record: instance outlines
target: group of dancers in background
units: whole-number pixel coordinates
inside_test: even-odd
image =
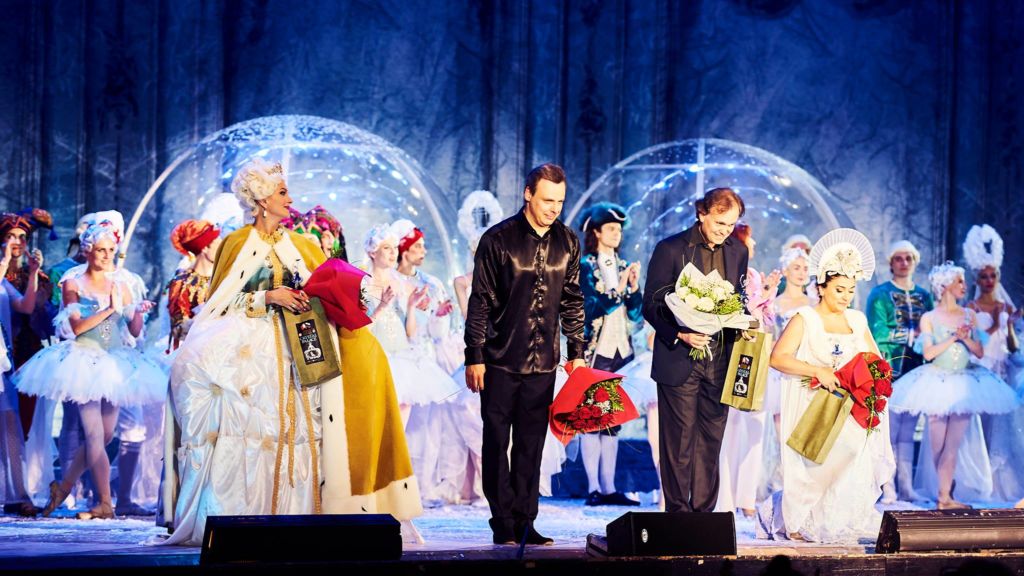
[[[485,441],[489,419],[471,383],[464,332],[474,286],[484,285],[472,266],[449,287],[423,270],[430,239],[409,219],[375,225],[355,251],[348,247],[338,218],[318,206],[304,213],[293,208],[281,167],[254,160],[237,174],[231,188],[253,224],[185,220],[174,229],[170,243],[182,256],[178,269],[155,304],[140,277],[122,267],[123,217],[113,210],[83,216],[65,260],[46,268],[39,250],[28,251],[31,234],[54,225],[42,209],[0,216],[2,253],[0,440],[4,513],[48,516],[65,505],[83,519],[149,514],[174,531],[171,543],[195,543],[209,514],[386,511],[408,521],[425,506],[488,503]],[[871,278],[876,254],[862,235],[828,236],[815,243],[800,234],[787,239],[773,271],[743,270],[746,308],[776,340],[762,411],[729,410],[713,424],[724,427],[712,480],[710,508],[756,517],[760,536],[829,541],[878,530],[869,508],[902,500],[946,509],[967,507],[963,500],[1013,502],[1024,497],[1024,366],[1019,349],[1021,314],[1000,281],[1004,245],[995,230],[985,225],[972,228],[964,242],[965,269],[947,261],[930,267],[925,286],[914,282],[922,256],[910,241],[895,242],[884,255],[892,278],[870,290],[863,313],[851,309],[858,282]],[[656,307],[645,305],[641,263],[626,261],[618,251],[630,217],[622,206],[599,202],[581,216],[578,285],[583,300],[582,358],[588,366],[625,375],[623,386],[644,416],[655,467],[681,454],[673,433],[678,416],[659,375],[656,347],[696,346],[693,334],[664,335]],[[784,442],[810,401],[800,380],[816,376],[829,387],[829,374],[853,354],[875,349],[892,363],[895,388],[878,433],[865,438],[862,427],[844,433],[826,464],[812,467]],[[338,285],[354,284],[365,309],[346,310],[330,340],[351,368],[337,386],[305,387],[296,382],[274,310],[310,311],[307,282],[332,259],[356,263],[335,268]],[[615,484],[619,428],[579,436],[579,452],[587,477],[587,505],[640,505]],[[757,244],[738,197],[714,195],[692,230],[711,247],[705,264],[723,266],[713,248],[726,243],[753,261]],[[506,220],[497,198],[483,190],[467,195],[457,221],[473,255],[486,231]],[[561,469],[566,450],[549,432],[542,448],[539,491],[550,496],[550,477]],[[674,510],[680,496],[675,473],[661,469],[663,507]],[[375,397],[356,396],[352,373],[383,384]],[[112,483],[107,447],[116,435],[118,479]],[[656,251],[647,270],[655,269],[667,275]],[[58,408],[62,414],[56,446],[52,426]],[[692,485],[683,500],[705,489]],[[708,238],[726,228],[724,240]]]

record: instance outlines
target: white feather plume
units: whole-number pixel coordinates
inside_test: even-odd
[[[467,241],[474,252],[479,239],[486,230],[500,221],[504,218],[504,212],[497,198],[491,192],[484,190],[478,190],[469,194],[464,200],[458,212],[458,227],[461,234]]]
[[[989,266],[1000,269],[1003,261],[1004,253],[1003,240],[996,230],[987,224],[972,226],[967,235],[963,244],[964,259],[972,270],[977,271]]]

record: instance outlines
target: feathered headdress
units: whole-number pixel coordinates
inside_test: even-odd
[[[504,218],[504,212],[498,200],[491,192],[484,190],[478,190],[469,194],[464,200],[458,212],[458,229],[467,242],[471,251],[475,252],[480,238],[486,230]]]
[[[972,270],[977,271],[987,267],[992,267],[998,270],[1002,265],[1004,254],[1003,240],[996,230],[987,224],[972,226],[965,239],[963,245],[964,258],[967,264]]]
[[[969,268],[975,273],[987,267],[992,267],[999,273],[1004,257],[1004,245],[1001,237],[996,230],[987,224],[974,225],[968,232],[963,244],[964,258]],[[1013,307],[1013,301],[1001,283],[997,282],[995,290],[995,298]],[[981,292],[980,287],[976,285],[974,299],[980,298]]]
[[[856,280],[869,280],[875,269],[875,258],[874,251],[868,239],[859,231],[848,228],[839,228],[829,232],[815,243],[809,256],[810,271],[817,279],[818,284],[824,282],[829,274],[843,276]]]

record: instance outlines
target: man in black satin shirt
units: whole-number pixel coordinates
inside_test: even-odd
[[[557,219],[563,208],[566,187],[564,170],[555,164],[544,164],[530,171],[524,191],[525,206],[519,213],[487,230],[481,238],[476,253],[465,331],[467,387],[480,393],[483,424],[482,479],[492,516],[490,521],[494,544],[512,544],[525,539],[526,544],[551,545],[553,540],[538,534],[533,525],[538,509],[541,456],[548,426],[548,410],[553,398],[555,374],[560,359],[559,320],[567,340],[567,356],[575,367],[584,365],[583,298],[579,283],[580,246],[577,236]],[[511,467],[508,458],[510,429],[512,437]]]

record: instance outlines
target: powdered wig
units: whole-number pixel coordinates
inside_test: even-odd
[[[388,224],[379,224],[370,229],[364,241],[364,250],[368,258],[377,251],[381,244],[386,241],[390,240],[396,244],[398,239],[395,234],[393,226]]]
[[[910,253],[915,263],[920,263],[921,257],[919,250],[910,242],[906,240],[901,240],[891,244],[888,250],[886,259],[890,262],[895,255],[900,252],[905,252]]]
[[[279,163],[270,164],[258,156],[240,168],[232,182],[231,189],[243,210],[254,217],[257,213],[259,208],[257,202],[270,196],[278,190],[284,182],[283,171]]]
[[[779,268],[784,272],[795,261],[802,258],[806,260],[808,256],[807,252],[801,248],[790,248],[783,253],[779,260]]]
[[[965,272],[964,268],[957,266],[951,261],[946,261],[945,263],[933,267],[928,275],[928,279],[934,294],[936,298],[941,298],[945,290],[959,278],[965,278]]]
[[[121,241],[121,235],[114,224],[110,220],[105,220],[98,223],[90,225],[86,229],[80,236],[80,246],[83,251],[91,251],[92,247],[101,240],[106,238],[111,240],[115,246],[119,246]]]

